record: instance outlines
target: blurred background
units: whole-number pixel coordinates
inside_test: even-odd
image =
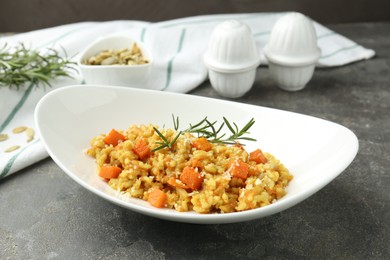
[[[300,12],[323,24],[358,22],[369,22],[390,21],[390,0],[211,0],[207,1],[163,0],[154,0],[150,1],[144,0],[0,0],[0,32],[22,32],[65,24],[86,21],[128,20],[159,21],[191,16],[207,14],[232,13],[267,12],[294,11]]]

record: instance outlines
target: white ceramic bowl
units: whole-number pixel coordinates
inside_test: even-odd
[[[293,66],[283,65],[269,61],[269,68],[270,74],[272,78],[278,86],[280,88],[284,90],[291,91],[297,91],[302,90],[311,79],[314,73],[315,65],[313,64],[306,65],[300,66]]]
[[[237,98],[241,97],[248,92],[251,88],[254,82],[256,74],[256,69],[250,69],[250,70],[239,72],[233,72],[227,73],[219,71],[213,70],[209,70],[209,77],[211,84],[216,91],[222,96],[229,98]]]
[[[135,41],[130,37],[118,35],[112,35],[97,40],[90,45],[82,52],[78,61],[78,65],[87,84],[111,85],[141,88],[145,88],[150,75],[151,66],[153,65],[153,57],[149,50],[140,42],[136,42],[141,50],[143,55],[149,62],[148,64],[134,65],[87,65],[83,62],[89,58],[100,53],[101,51],[110,49],[117,50],[125,48],[130,48]]]

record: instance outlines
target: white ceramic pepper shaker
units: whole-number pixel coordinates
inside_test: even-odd
[[[280,88],[289,91],[297,91],[303,89],[313,76],[315,65],[320,56],[321,52],[318,46],[315,29],[310,19],[300,13],[294,12],[282,17],[276,22],[272,29],[269,41],[264,50],[264,54],[269,62],[269,68],[271,76]]]
[[[222,96],[230,98],[237,98],[242,96],[250,90],[254,82],[257,68],[260,64],[260,57],[250,28],[245,24],[236,20],[228,20],[216,26],[210,38],[208,48],[204,56],[204,62],[209,71],[209,77],[212,87]]]

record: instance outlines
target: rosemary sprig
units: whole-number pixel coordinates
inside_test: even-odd
[[[176,119],[175,117],[172,113],[173,125],[174,123],[174,129],[177,131],[179,128],[179,118],[177,117]]]
[[[244,136],[251,133],[248,130],[252,127],[255,122],[253,118],[241,129],[237,126],[236,122],[230,123],[226,117],[223,117],[223,121],[219,127],[217,127],[217,121],[211,122],[206,117],[194,125],[190,124],[188,128],[182,131],[179,131],[174,138],[170,142],[155,126],[154,129],[157,134],[163,140],[155,143],[160,145],[151,151],[155,151],[167,148],[171,149],[179,137],[181,135],[186,132],[197,134],[198,137],[203,137],[207,139],[213,143],[234,144],[239,143],[240,140],[252,141],[256,141],[256,139],[250,137]],[[175,130],[178,131],[179,127],[179,117],[172,116]],[[227,133],[220,134],[225,124],[231,133],[227,138]]]
[[[156,142],[159,146],[151,150],[153,152],[166,148],[172,149],[173,145],[177,140],[182,133],[182,131],[179,131],[175,137],[170,141],[155,127],[153,127],[154,130],[159,136],[162,140],[161,142]]]
[[[256,139],[248,137],[247,137],[242,136],[246,134],[250,134],[248,131],[252,126],[255,122],[253,118],[240,130],[239,129],[237,125],[233,121],[234,129],[228,120],[224,117],[223,118],[224,122],[230,131],[231,131],[232,135],[231,135],[226,139],[217,140],[218,143],[220,141],[224,143],[238,142],[235,140],[243,140],[252,141],[256,141]]]
[[[182,131],[184,132],[195,133],[199,135],[197,136],[205,136],[210,132],[206,130],[210,127],[207,125],[207,117],[206,117],[199,122],[193,125],[191,123],[189,126],[186,130]],[[177,119],[175,120],[178,120],[178,116]]]
[[[50,48],[45,54],[42,54],[37,50],[30,49],[21,43],[14,48],[10,48],[5,44],[0,50],[0,87],[15,87],[18,89],[27,82],[32,82],[35,86],[44,85],[51,86],[50,81],[58,77],[70,77],[69,69],[77,71],[75,67],[73,67],[76,63],[71,61],[67,58],[65,52],[65,57],[60,56],[59,51]]]

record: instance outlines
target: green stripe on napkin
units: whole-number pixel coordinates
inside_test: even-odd
[[[165,87],[161,90],[165,90],[168,88],[171,81],[172,71],[173,62],[177,55],[181,52],[185,36],[186,32],[186,30],[184,27],[181,32],[180,38],[179,40],[178,47],[177,51],[169,61],[168,63],[167,72],[167,77]]]
[[[0,127],[0,133],[4,130],[6,126],[10,123],[17,113],[23,106],[28,98],[34,86],[34,82],[33,84],[32,82],[25,92],[20,100],[12,110]]]

